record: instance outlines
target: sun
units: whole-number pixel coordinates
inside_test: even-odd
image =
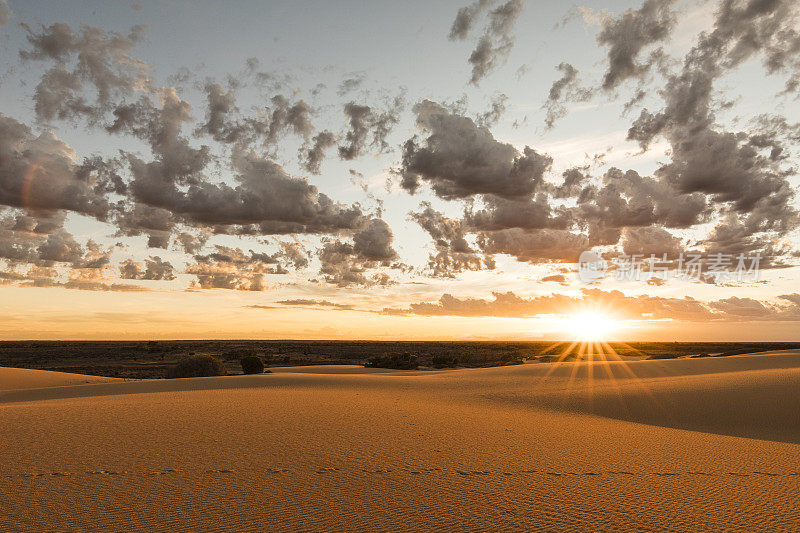
[[[606,341],[620,326],[619,322],[610,316],[596,311],[583,311],[568,317],[565,320],[564,328],[566,333],[570,334],[573,340],[588,341]]]

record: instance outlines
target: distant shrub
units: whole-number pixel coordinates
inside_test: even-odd
[[[265,369],[263,361],[259,357],[255,356],[246,356],[241,359],[241,364],[242,370],[244,374],[263,374]]]
[[[431,357],[431,364],[436,368],[454,367],[458,365],[459,361],[457,357],[455,356],[444,354],[437,354]]]
[[[370,368],[386,368],[404,370],[410,370],[417,369],[419,365],[417,355],[405,354],[400,354],[380,356],[375,356],[369,359],[364,366]]]
[[[167,370],[167,378],[183,378],[196,377],[219,376],[226,375],[227,372],[223,362],[218,358],[207,355],[194,355],[183,358],[175,365]]]

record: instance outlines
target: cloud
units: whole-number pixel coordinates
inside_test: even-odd
[[[514,38],[511,32],[516,21],[523,9],[523,4],[521,0],[510,0],[489,12],[489,22],[485,33],[479,39],[475,48],[469,57],[468,61],[472,66],[472,72],[470,83],[475,85],[499,65],[506,61],[514,45]]]
[[[608,66],[603,82],[603,89],[613,89],[627,79],[644,75],[649,69],[652,61],[645,63],[638,62],[640,54],[647,46],[664,41],[668,38],[677,21],[676,15],[671,8],[675,0],[645,0],[639,9],[628,9],[618,18],[610,17],[602,21],[601,29],[597,36],[598,43],[608,48]]]
[[[482,35],[478,39],[475,47],[469,56],[468,61],[472,68],[470,82],[475,85],[495,68],[506,61],[514,45],[513,27],[523,9],[523,0],[510,0],[490,11],[488,10],[496,0],[478,0],[471,4],[459,9],[451,26],[448,37],[451,41],[464,40],[468,35],[480,16],[488,11],[488,16]]]
[[[646,226],[648,227],[626,228],[622,234],[622,251],[629,256],[638,255],[648,259],[652,254],[661,259],[666,253],[668,260],[673,260],[685,251],[681,244],[681,241],[665,229],[657,226]]]
[[[279,135],[286,131],[291,131],[296,134],[307,138],[315,130],[309,118],[313,111],[309,104],[302,100],[291,103],[284,95],[276,95],[271,100],[273,106],[270,110],[272,111],[271,118],[267,132],[267,142],[274,143],[279,140]]]
[[[6,0],[0,0],[0,27],[7,25],[10,21],[13,16],[13,11],[9,8]]]
[[[390,263],[393,259],[397,258],[397,254],[391,245],[393,238],[391,230],[385,222],[379,219],[372,219],[365,228],[354,234],[353,239],[353,244],[340,240],[328,240],[317,253],[321,263],[320,272],[326,282],[342,287],[350,285],[386,285],[392,282],[385,272],[374,272],[369,277],[368,272],[380,266],[386,267],[395,266]]]
[[[87,269],[92,270],[103,269],[108,265],[110,251],[102,249],[96,242],[89,240],[84,247],[76,241],[73,235],[62,227],[64,220],[63,214],[44,215],[39,217],[19,213],[0,218],[0,259],[5,259],[7,264],[12,266],[25,265],[49,268],[58,265],[72,269]]]
[[[410,213],[411,218],[421,226],[433,239],[435,252],[429,254],[428,269],[434,277],[452,277],[457,273],[468,271],[476,271],[494,268],[495,264],[491,257],[476,252],[469,244],[465,238],[467,231],[462,221],[450,218],[433,209],[430,203],[422,202],[422,211]]]
[[[170,236],[175,224],[172,213],[168,210],[139,203],[134,203],[132,209],[119,211],[116,220],[118,231],[117,235],[132,236],[144,234],[148,235],[147,247],[166,249],[169,244]]]
[[[476,18],[491,5],[493,0],[478,0],[472,4],[459,9],[453,22],[448,37],[451,40],[461,40],[465,39],[473,25]]]
[[[225,91],[219,83],[207,82],[205,86],[206,97],[208,101],[204,123],[198,128],[197,132],[210,135],[219,142],[228,143],[239,141],[249,132],[245,124],[230,122],[230,114],[238,111],[233,90]]]
[[[705,322],[717,320],[733,321],[752,320],[800,320],[800,306],[794,301],[799,295],[789,295],[785,298],[791,305],[782,305],[761,302],[747,298],[734,297],[705,303],[689,297],[681,298],[669,298],[645,295],[628,296],[619,291],[603,291],[599,289],[584,289],[579,297],[557,294],[544,295],[525,298],[511,292],[503,293],[493,292],[493,299],[461,298],[446,293],[435,303],[412,303],[407,309],[385,309],[384,313],[398,315],[526,318],[548,315],[569,315],[587,309],[602,309],[620,319],[634,319],[639,320],[662,319]]]
[[[308,266],[308,254],[301,244],[296,242],[291,243],[289,242],[280,242],[281,249],[280,256],[287,262],[296,269],[304,268]]]
[[[301,150],[298,157],[302,168],[311,173],[317,175],[321,173],[321,164],[325,157],[325,154],[328,149],[336,144],[337,140],[335,135],[329,131],[325,130],[312,137],[310,146]]]
[[[366,79],[366,75],[362,73],[359,73],[354,75],[343,80],[339,85],[337,91],[338,96],[344,96],[353,91],[361,87]]]
[[[163,166],[158,160],[147,164],[134,156],[129,156],[134,177],[133,190],[139,200],[179,215],[189,223],[203,225],[258,225],[262,234],[295,233],[319,233],[360,227],[363,216],[359,208],[336,204],[303,179],[292,177],[277,163],[253,154],[235,155],[234,164],[236,185],[196,180],[185,191],[178,188],[174,180],[169,180],[163,173]]]
[[[490,231],[514,228],[520,228],[529,230],[549,228],[556,229],[566,229],[572,225],[572,216],[567,209],[561,208],[555,209],[551,208],[546,194],[541,193],[531,199],[517,200],[509,200],[494,196],[488,195],[483,198],[483,209],[476,210],[471,208],[465,212],[464,222],[472,230]]]
[[[49,131],[35,137],[27,126],[0,113],[0,204],[16,207],[50,210],[64,209],[88,215],[103,220],[107,217],[110,207],[102,192],[94,189],[82,168],[76,163],[74,150]]]
[[[335,303],[326,300],[304,299],[294,299],[290,300],[283,300],[275,302],[277,303],[286,306],[315,307],[329,307],[344,310],[349,310],[353,309],[352,305]]]
[[[238,145],[238,149],[242,150],[259,140],[266,146],[273,146],[280,142],[286,133],[293,133],[307,140],[315,129],[310,119],[314,111],[310,105],[303,100],[292,101],[280,93],[270,99],[270,105],[265,111],[254,116],[239,116],[234,88],[226,90],[218,83],[209,81],[205,85],[207,104],[204,123],[195,130],[196,135],[210,135],[216,142]]]
[[[265,280],[265,274],[285,274],[286,270],[279,264],[278,258],[274,255],[259,253],[253,251],[245,252],[238,248],[216,245],[215,252],[205,255],[194,255],[195,263],[187,265],[186,273],[196,276],[196,281],[192,282],[191,288],[208,289],[221,289],[251,291],[265,291],[268,287]]]
[[[570,101],[577,102],[584,102],[590,100],[594,92],[590,89],[580,87],[578,77],[579,72],[569,63],[561,62],[556,69],[562,73],[562,77],[555,81],[550,89],[547,100],[543,106],[546,111],[545,125],[549,129],[553,128],[558,119],[566,116],[567,111],[564,102]]]
[[[181,232],[176,236],[176,240],[180,245],[185,253],[192,255],[197,254],[205,245],[210,235],[206,232],[201,232],[196,235],[188,232]]]
[[[370,146],[377,148],[379,153],[387,151],[389,147],[387,137],[399,120],[399,114],[405,105],[402,96],[398,96],[384,111],[379,112],[367,105],[363,105],[353,102],[349,102],[344,105],[343,110],[348,122],[349,128],[344,136],[345,143],[338,147],[339,157],[343,160],[352,160],[363,154],[367,146],[367,141],[371,133],[371,141]]]
[[[513,256],[519,260],[532,263],[549,262],[576,262],[581,252],[590,248],[588,240],[585,235],[573,233],[565,230],[544,229],[528,231],[517,228],[488,232],[483,232],[478,235],[478,245],[485,254],[505,254]]]
[[[760,302],[750,298],[741,298],[734,296],[729,298],[716,301],[709,304],[711,308],[718,310],[730,315],[753,318],[760,317],[764,317],[772,313],[770,309]]]
[[[506,94],[500,94],[493,97],[490,104],[490,109],[477,117],[476,123],[480,126],[489,128],[496,124],[504,114],[506,110],[508,98]]]
[[[78,30],[74,30],[66,23],[54,23],[37,31],[23,23],[31,49],[20,51],[20,57],[25,61],[47,61],[54,64],[43,75],[35,90],[34,97],[36,115],[39,120],[70,119],[86,116],[92,120],[98,120],[109,110],[114,99],[126,96],[135,91],[147,90],[150,84],[147,65],[131,56],[130,52],[143,37],[145,27],[133,26],[127,35],[116,32],[108,32],[92,26],[83,26]],[[87,83],[95,89],[96,97],[93,102],[86,99],[84,88]],[[74,62],[74,69],[69,68]]]
[[[640,175],[632,170],[624,171],[611,167],[604,176],[601,187],[585,189],[582,194],[585,200],[579,205],[576,216],[582,220],[606,227],[617,228],[659,225],[676,228],[686,228],[706,221],[710,212],[705,196],[697,192],[684,192],[673,189],[668,182]]]
[[[514,146],[495,140],[488,129],[477,125],[472,119],[452,113],[439,104],[425,99],[413,107],[418,127],[428,136],[421,140],[415,136],[404,144],[400,174],[402,178],[401,186],[413,194],[418,188],[421,181],[429,182],[436,195],[446,199],[463,198],[478,194],[492,194],[507,198],[525,197],[531,195],[543,181],[544,173],[551,167],[552,159],[526,146],[521,154]]]
[[[174,267],[167,261],[162,260],[160,257],[156,256],[145,259],[144,265],[129,259],[119,265],[120,275],[121,279],[146,280],[174,280],[176,276],[174,274]]]
[[[664,101],[664,108],[656,113],[643,108],[628,132],[628,139],[637,141],[645,151],[656,137],[663,137],[671,144],[671,161],[661,166],[655,173],[656,180],[680,194],[707,197],[720,223],[706,240],[709,249],[743,252],[760,249],[761,253],[776,260],[782,251],[769,244],[794,230],[800,221],[794,202],[795,192],[787,178],[796,172],[786,165],[782,139],[790,139],[794,132],[786,120],[778,116],[760,117],[751,133],[726,131],[716,125],[714,84],[719,78],[746,60],[760,56],[768,73],[782,73],[792,76],[800,67],[795,51],[800,47],[800,36],[795,28],[800,12],[800,7],[794,2],[775,0],[767,2],[722,2],[716,14],[713,31],[699,34],[695,44],[675,72],[665,69],[666,83],[660,93]]]

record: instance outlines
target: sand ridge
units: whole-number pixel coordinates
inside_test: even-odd
[[[0,517],[0,529],[26,531],[202,529],[216,531],[311,530],[605,530],[798,530],[800,481],[797,389],[800,384],[800,358],[794,353],[719,358],[601,364],[581,363],[541,364],[470,370],[418,372],[369,371],[355,367],[280,369],[268,375],[105,383],[0,392],[0,418],[7,431],[1,451],[0,499],[11,503]]]

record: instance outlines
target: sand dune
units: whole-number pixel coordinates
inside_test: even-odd
[[[16,368],[0,368],[0,393],[11,390],[19,390],[69,386],[91,383],[105,383],[122,381],[115,378],[111,378],[68,373]]]
[[[0,420],[4,429],[0,478],[0,530],[28,531],[277,530],[425,530],[626,531],[632,529],[675,531],[794,531],[800,529],[800,352],[762,355],[618,363],[535,364],[474,370],[402,372],[345,367],[284,368],[267,375],[179,380],[48,385],[33,371],[0,370],[0,384],[16,382],[15,390],[0,388]]]

